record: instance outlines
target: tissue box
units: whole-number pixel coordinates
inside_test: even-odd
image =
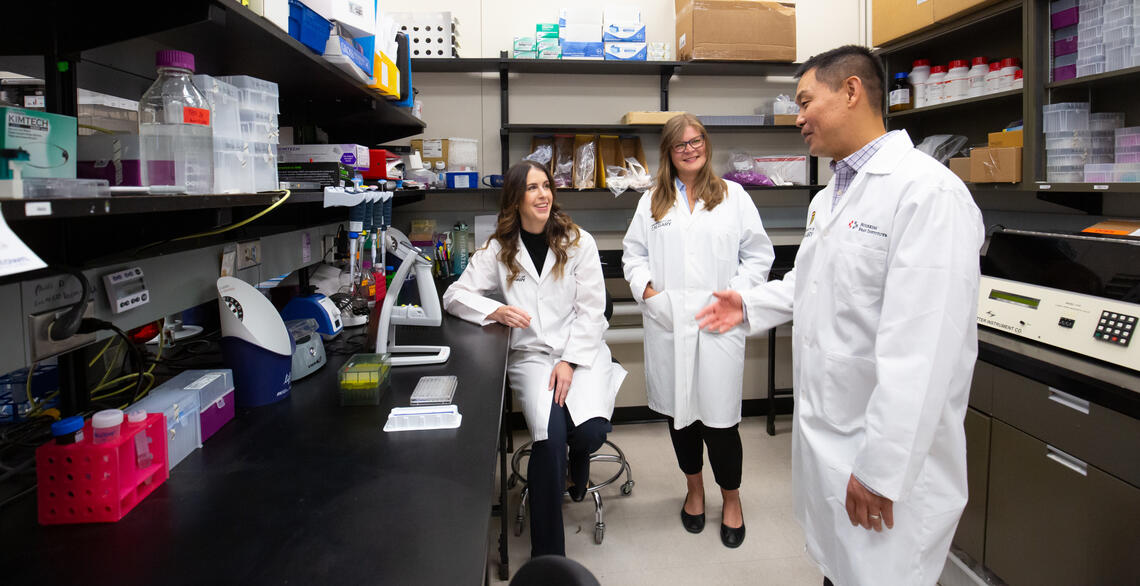
[[[537,59],[538,55],[537,51],[514,51],[512,55],[513,59]]]
[[[560,9],[558,26],[563,27],[569,24],[591,24],[600,25],[602,21],[601,14],[597,8],[579,7],[565,7]]]
[[[540,23],[536,25],[536,39],[559,39],[559,25],[552,23]]]
[[[641,23],[642,17],[640,7],[636,5],[631,5],[624,4],[620,5],[608,5],[603,8],[603,22],[609,23],[612,22],[630,22]]]
[[[639,42],[644,43],[646,40],[646,26],[638,22],[624,23],[608,22],[603,26],[602,37],[603,42]]]
[[[537,52],[537,59],[561,59],[561,47],[553,47],[551,48],[545,48]]]
[[[597,24],[580,24],[572,23],[559,28],[559,37],[563,45],[569,42],[581,43],[598,42],[602,40],[601,26]]]
[[[363,146],[354,144],[314,144],[312,145],[280,145],[278,149],[279,160],[283,163],[338,162],[349,165],[358,170],[367,170],[370,166],[369,149]]]
[[[643,61],[647,60],[647,44],[643,42],[639,43],[629,43],[609,42],[605,44],[605,60],[632,61]]]
[[[576,42],[567,40],[562,43],[561,54],[563,58],[582,59],[602,59],[604,55],[604,43],[599,41],[593,42]]]
[[[0,149],[22,148],[29,153],[30,159],[21,169],[22,177],[44,177],[73,179],[77,177],[76,153],[78,129],[76,117],[12,107],[0,107]],[[6,176],[8,172],[6,167],[1,175]]]
[[[536,51],[536,40],[534,36],[516,36],[513,40],[512,50],[516,53],[519,52],[531,52]]]

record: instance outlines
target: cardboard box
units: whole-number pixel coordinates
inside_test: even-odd
[[[21,166],[21,174],[24,178],[41,177],[75,179],[77,175],[77,147],[78,123],[75,117],[13,107],[1,107],[0,112],[0,148],[7,149],[21,148],[29,153],[29,160]],[[10,172],[5,164],[0,177],[8,177]],[[154,180],[153,184],[164,184]],[[206,110],[207,119],[210,111]],[[173,183],[173,176],[168,183]]]
[[[774,125],[779,126],[794,126],[799,115],[791,114],[776,114],[773,116],[774,120]]]
[[[1011,131],[1005,131],[990,133],[988,135],[988,147],[992,148],[1013,147],[1023,147],[1023,130],[1013,130]]]
[[[559,26],[559,37],[564,47],[566,43],[572,42],[577,43],[601,42],[602,38],[602,26],[595,24],[579,24],[571,23],[563,27]]]
[[[425,168],[430,165],[433,170],[435,163],[441,161],[446,165],[449,151],[449,141],[446,139],[413,139],[411,142],[412,150],[420,152]]]
[[[558,39],[560,28],[558,24],[552,23],[540,23],[536,25],[536,39]]]
[[[877,46],[901,37],[933,24],[934,20],[934,1],[929,0],[921,2],[914,0],[872,0],[872,44]]]
[[[640,7],[636,5],[631,5],[623,4],[621,5],[606,5],[603,9],[603,22],[642,22],[642,17]]]
[[[675,37],[678,59],[684,61],[697,59],[793,62],[796,57],[795,5],[757,0],[675,0],[676,14],[676,32]]]
[[[313,144],[309,145],[279,145],[278,150],[279,161],[285,163],[326,162],[339,162],[361,171],[369,169],[370,163],[370,154],[369,149],[363,146],[354,144]]]
[[[979,183],[1019,183],[1022,178],[1022,149],[1017,147],[1005,147],[1003,148],[976,148],[971,151],[971,164],[970,177],[972,182]]]
[[[953,172],[964,182],[971,182],[971,157],[957,157],[949,159],[949,169]]]
[[[623,116],[622,123],[630,125],[637,124],[652,124],[663,125],[670,119],[685,112],[677,111],[653,112],[644,112],[632,111],[627,113]]]
[[[622,136],[620,140],[623,158],[635,158],[648,173],[649,171],[640,137],[636,136]],[[626,167],[629,166],[627,161]]]
[[[963,16],[967,13],[998,2],[1000,0],[932,0],[934,22],[942,22]]]
[[[594,24],[600,26],[603,21],[601,12],[597,8],[585,7],[564,7],[559,9],[559,26],[562,27],[571,24]]]
[[[604,44],[604,56],[605,60],[627,61],[647,61],[647,44],[643,42],[639,43],[630,43],[608,42]]]
[[[597,150],[598,156],[597,173],[597,186],[606,188],[607,166],[611,166],[625,168],[626,166],[624,162],[620,140],[617,135],[600,135],[598,138],[598,145]]]
[[[605,55],[605,44],[599,41],[591,42],[575,42],[567,40],[562,43],[561,54],[562,58],[573,59],[602,59]]]
[[[1084,229],[1081,231],[1087,233],[1091,233],[1113,235],[1119,235],[1140,236],[1140,221],[1134,220],[1106,220]]]

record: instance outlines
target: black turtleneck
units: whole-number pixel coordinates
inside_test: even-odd
[[[530,256],[538,274],[542,274],[544,264],[548,249],[547,238],[544,233],[536,234],[529,233],[525,230],[520,230],[521,239]]]

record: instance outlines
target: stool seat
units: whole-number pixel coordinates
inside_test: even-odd
[[[600,490],[620,480],[623,474],[627,477],[620,487],[623,496],[631,495],[635,483],[632,477],[632,470],[622,450],[615,444],[607,439],[603,445],[612,448],[614,454],[597,452],[590,456],[591,463],[597,462],[620,464],[618,470],[606,480],[595,483],[592,478],[585,494],[592,495],[595,505],[595,544],[601,544],[605,533],[604,508]],[[511,463],[511,474],[507,484],[510,489],[519,483],[523,484],[519,508],[516,516],[514,532],[516,536],[521,535],[525,523],[526,509],[529,492],[526,478],[521,471],[521,460],[530,455],[533,441],[529,441],[514,452]],[[563,492],[564,496],[568,496],[568,492]]]

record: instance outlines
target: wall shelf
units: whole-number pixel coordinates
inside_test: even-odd
[[[887,113],[887,118],[892,119],[923,115],[935,112],[943,113],[948,110],[963,108],[980,105],[995,105],[1001,103],[1006,103],[1017,106],[1025,90],[1019,88],[993,94],[964,99],[946,103],[908,110]]]
[[[1084,88],[1123,84],[1128,84],[1133,86],[1140,81],[1140,66],[1093,75],[1049,83],[1044,87],[1051,89]]]
[[[504,70],[508,72],[550,74],[582,74],[665,75],[758,76],[792,76],[798,67],[798,63],[777,63],[742,61],[610,61],[562,59],[556,60],[542,60],[499,58],[462,58],[440,59],[421,58],[412,60],[413,72],[488,73]]]
[[[659,133],[663,125],[593,124],[503,124],[502,133],[604,133],[621,134],[644,133]],[[706,129],[711,133],[768,133],[772,132],[787,133],[799,133],[799,128],[788,125],[715,125],[705,124]]]

